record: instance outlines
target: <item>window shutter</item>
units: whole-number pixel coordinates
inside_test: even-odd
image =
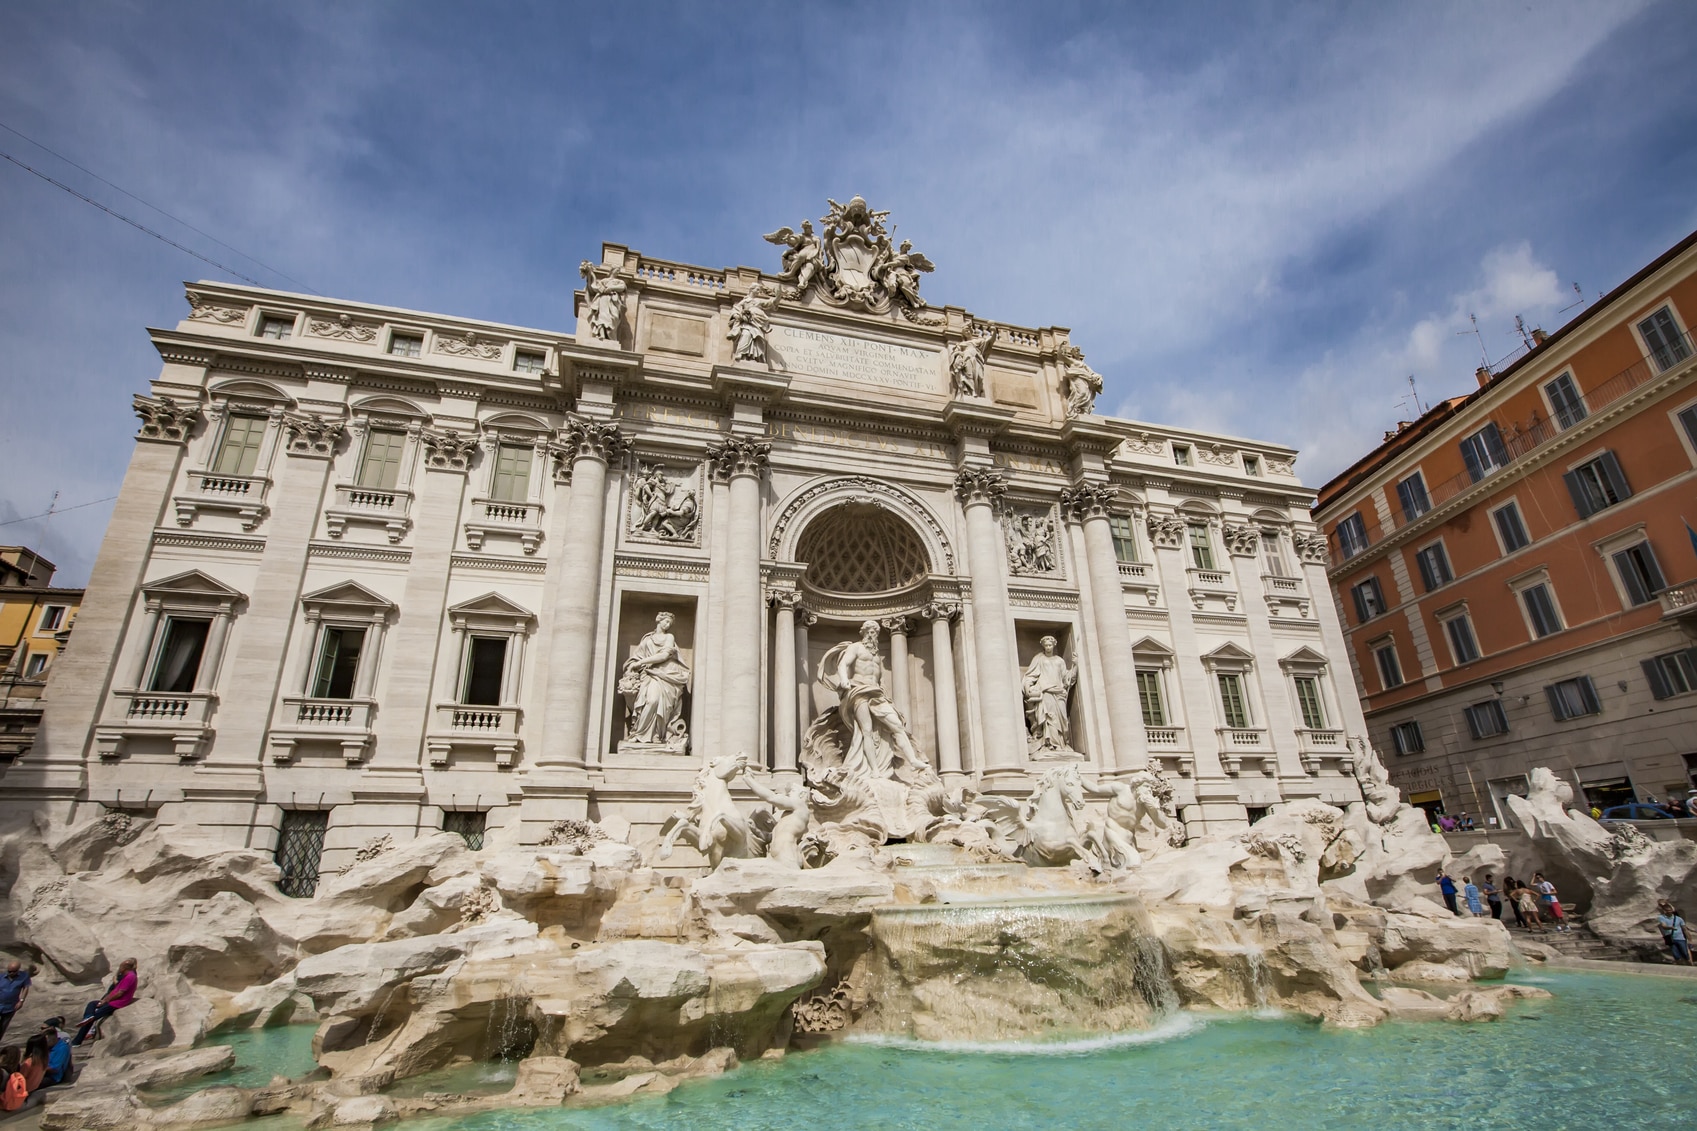
[[[1650,584],[1652,596],[1666,587],[1666,582],[1660,570],[1652,548],[1648,542],[1643,542],[1637,547],[1638,555]]]
[[[1370,619],[1363,593],[1362,587],[1358,585],[1350,590],[1354,601],[1358,622],[1363,623]]]
[[[1499,467],[1504,466],[1509,462],[1509,457],[1498,427],[1495,423],[1488,423],[1482,431],[1487,450],[1494,464]]]
[[[1472,438],[1461,443],[1460,450],[1470,477],[1473,482],[1477,482],[1484,478],[1485,471]]]
[[[1591,504],[1591,497],[1580,478],[1578,470],[1564,473],[1563,477],[1580,518],[1587,518],[1594,513]]]
[[[1660,700],[1671,697],[1674,692],[1668,681],[1660,663],[1657,659],[1641,661],[1641,665],[1655,700]]]
[[[1590,676],[1582,676],[1578,682],[1582,701],[1586,714],[1600,713],[1600,704],[1593,681]]]
[[[1612,451],[1604,451],[1600,457],[1601,468],[1617,499],[1624,501],[1632,492],[1616,457]]]
[[[1544,688],[1555,721],[1565,721],[1568,717],[1559,688],[1555,685],[1549,685]]]
[[[1437,588],[1440,583],[1429,552],[1423,551],[1417,555],[1417,563],[1425,591],[1429,592]]]
[[[1693,446],[1697,448],[1697,405],[1684,410],[1679,414],[1679,418],[1683,425]]]
[[[1464,711],[1472,739],[1478,740],[1483,736],[1479,722],[1476,707],[1468,707]]]

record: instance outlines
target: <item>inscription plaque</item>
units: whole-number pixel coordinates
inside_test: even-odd
[[[773,326],[770,338],[784,370],[818,376],[930,392],[941,392],[943,379],[940,352],[788,326]]]

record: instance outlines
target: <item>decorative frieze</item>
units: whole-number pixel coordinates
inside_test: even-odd
[[[380,329],[380,323],[354,320],[348,313],[342,313],[334,317],[309,316],[307,320],[307,335],[312,336],[351,341],[359,343],[370,343],[376,340]]]
[[[319,458],[327,458],[334,454],[335,447],[345,433],[346,423],[340,420],[328,420],[318,413],[286,413],[282,421],[286,440],[286,450],[289,455]]]
[[[621,551],[615,554],[615,564],[614,571],[616,576],[668,580],[705,581],[709,573],[709,564],[706,560]]]
[[[1123,449],[1129,453],[1154,456],[1164,456],[1166,452],[1166,442],[1163,438],[1144,432],[1134,434],[1123,441]]]
[[[1220,445],[1204,445],[1198,445],[1198,454],[1200,462],[1220,466],[1235,466],[1237,461],[1237,452],[1233,449]]]
[[[478,442],[475,434],[461,432],[455,429],[425,427],[420,430],[420,439],[426,450],[425,463],[431,469],[464,472],[468,470],[473,453],[477,450]]]
[[[201,417],[201,409],[196,405],[179,403],[167,396],[153,397],[137,394],[133,399],[133,408],[142,422],[137,438],[179,443],[187,442],[195,424]]]
[[[728,437],[721,444],[707,448],[707,460],[715,479],[723,481],[742,475],[758,477],[764,476],[769,470],[770,443],[739,437]]]
[[[499,360],[506,344],[502,341],[489,338],[467,330],[463,335],[437,334],[434,341],[434,352],[455,357],[488,361]]]

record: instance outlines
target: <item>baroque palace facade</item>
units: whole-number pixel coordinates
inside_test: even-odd
[[[1288,448],[1107,418],[1094,412],[1101,383],[1065,330],[994,323],[919,298],[925,257],[887,238],[883,217],[856,198],[800,232],[780,229],[782,272],[688,267],[606,244],[576,297],[576,335],[211,283],[192,284],[186,318],[151,334],[164,368],[136,405],[141,431],[72,641],[56,668],[36,749],[7,771],[0,806],[142,810],[261,849],[318,837],[329,869],[371,837],[441,827],[539,840],[558,819],[624,817],[638,845],[652,844],[708,757],[745,752],[759,780],[795,782],[840,716],[863,711],[852,732],[884,737],[948,786],[1022,797],[1047,769],[1073,764],[1096,785],[1150,766],[1164,771],[1190,829],[1240,827],[1283,799],[1356,800],[1366,732],[1326,578],[1326,551]]]

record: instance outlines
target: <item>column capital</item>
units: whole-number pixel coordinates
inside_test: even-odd
[[[957,475],[954,482],[954,489],[958,500],[965,506],[982,503],[998,508],[1007,493],[1007,474],[1000,467],[964,467]]]
[[[1119,489],[1110,483],[1082,481],[1061,490],[1060,499],[1063,512],[1069,520],[1077,521],[1106,516],[1109,510],[1119,499]]]
[[[911,619],[906,615],[884,617],[879,620],[880,627],[892,635],[907,635],[911,629]]]
[[[290,455],[317,458],[329,458],[346,431],[345,421],[338,419],[328,419],[317,413],[290,413],[283,414],[282,425],[286,439],[285,451]]]
[[[1293,544],[1303,564],[1315,564],[1325,567],[1329,565],[1329,549],[1327,540],[1324,533],[1297,531],[1293,533]]]
[[[920,610],[918,615],[927,620],[934,621],[939,620],[952,621],[959,618],[961,614],[961,604],[956,601],[944,601],[940,600],[928,603]]]
[[[1221,527],[1222,538],[1230,555],[1237,557],[1256,557],[1260,551],[1260,529],[1252,525],[1226,522]]]
[[[427,451],[426,464],[430,469],[463,472],[468,471],[471,457],[477,446],[477,435],[470,433],[463,433],[453,428],[439,428],[426,426],[420,430],[420,439]]]
[[[801,594],[795,589],[775,589],[767,592],[767,601],[776,609],[797,612],[801,610]]]
[[[195,424],[202,416],[198,405],[180,403],[167,396],[154,397],[138,394],[133,397],[133,408],[142,422],[136,438],[182,444],[187,441]]]
[[[1182,549],[1185,532],[1185,522],[1175,514],[1150,511],[1146,517],[1146,527],[1152,543],[1156,548],[1173,549]]]
[[[705,454],[714,480],[728,480],[740,476],[763,477],[769,470],[770,444],[732,435],[719,444],[708,447]]]
[[[560,449],[556,449],[556,459],[564,458],[568,464],[580,459],[595,459],[609,464],[623,455],[630,448],[630,441],[616,424],[602,422],[574,414],[569,416],[559,436]]]

